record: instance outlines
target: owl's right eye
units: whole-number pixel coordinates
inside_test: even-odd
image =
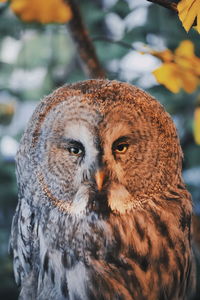
[[[66,151],[67,150],[71,156],[81,157],[83,158],[85,154],[85,149],[82,143],[79,141],[73,139],[69,139],[64,137],[62,137],[57,145],[57,147]]]
[[[71,155],[77,156],[81,156],[83,154],[83,150],[82,149],[78,147],[72,146],[73,147],[69,147],[68,150]]]

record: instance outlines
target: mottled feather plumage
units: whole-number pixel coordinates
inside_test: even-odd
[[[52,299],[87,300],[97,299],[108,300],[189,300],[194,288],[194,267],[191,246],[191,219],[192,207],[190,195],[186,189],[181,176],[182,153],[174,124],[162,106],[148,94],[129,84],[105,80],[90,80],[61,87],[49,96],[43,99],[37,107],[22,138],[17,156],[17,175],[19,191],[19,201],[13,221],[11,239],[11,247],[13,251],[15,277],[20,289],[20,299],[48,300]],[[103,169],[105,176],[101,192],[97,188],[95,174],[99,169]],[[118,154],[114,148],[122,141],[128,145],[126,153]],[[82,155],[72,155],[69,151],[75,145]]]

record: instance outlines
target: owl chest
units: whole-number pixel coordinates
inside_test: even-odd
[[[178,242],[172,241],[171,237],[159,233],[155,233],[155,228],[149,223],[146,229],[141,227],[133,218],[126,218],[124,219],[115,217],[115,220],[111,219],[94,221],[74,222],[70,220],[63,222],[61,221],[55,232],[55,236],[42,255],[43,267],[48,264],[48,272],[54,272],[54,281],[66,283],[68,287],[69,299],[76,299],[76,296],[82,299],[111,299],[118,299],[119,295],[123,299],[145,299],[152,300],[159,299],[160,295],[165,293],[172,298],[161,298],[164,299],[184,299],[183,294],[178,298],[180,283],[184,281],[185,272],[184,263],[190,268],[190,252],[178,253]]]

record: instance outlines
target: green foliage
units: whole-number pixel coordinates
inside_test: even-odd
[[[128,2],[122,0],[118,0],[120,1],[117,1],[115,5],[112,8],[111,6],[111,11],[117,14],[122,18],[124,18],[130,13],[130,9],[128,5]]]
[[[17,200],[17,192],[14,167],[14,162],[5,162],[0,159],[0,267],[0,299],[8,299],[12,300],[17,299],[17,288],[14,282],[12,267],[12,263],[11,259],[8,255],[8,246],[10,230],[11,225],[12,217]]]

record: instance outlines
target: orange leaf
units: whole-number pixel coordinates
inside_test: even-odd
[[[187,93],[191,93],[195,91],[199,83],[199,79],[196,75],[191,72],[187,71],[189,72],[184,72],[184,70],[182,70],[181,73],[182,87]]]
[[[48,23],[53,22],[64,23],[70,20],[72,16],[72,14],[70,8],[64,1],[65,0],[31,0],[11,0],[11,7],[15,14],[16,13],[23,21],[30,22],[35,21],[43,23]]]
[[[195,141],[199,146],[200,144],[200,107],[198,107],[195,109],[194,116],[194,137]]]
[[[179,92],[182,87],[186,92],[191,93],[196,89],[200,81],[200,58],[194,54],[194,46],[192,42],[187,40],[181,42],[179,46],[174,52],[174,53],[167,49],[164,51],[159,52],[153,51],[150,53],[164,61],[164,64],[153,72],[158,82],[164,85],[171,91],[175,93]],[[170,56],[162,55],[165,53],[171,54]],[[172,57],[171,61],[166,57]]]
[[[200,58],[195,55],[194,52],[194,46],[192,42],[188,40],[184,40],[186,41],[182,41],[179,46],[175,51],[175,61],[177,64],[185,69],[185,71],[189,71],[197,75],[195,76],[200,76]]]
[[[172,61],[174,56],[171,50],[167,49],[163,50],[165,51],[153,51],[149,52],[154,56],[157,57],[163,61],[166,62],[170,62]]]

